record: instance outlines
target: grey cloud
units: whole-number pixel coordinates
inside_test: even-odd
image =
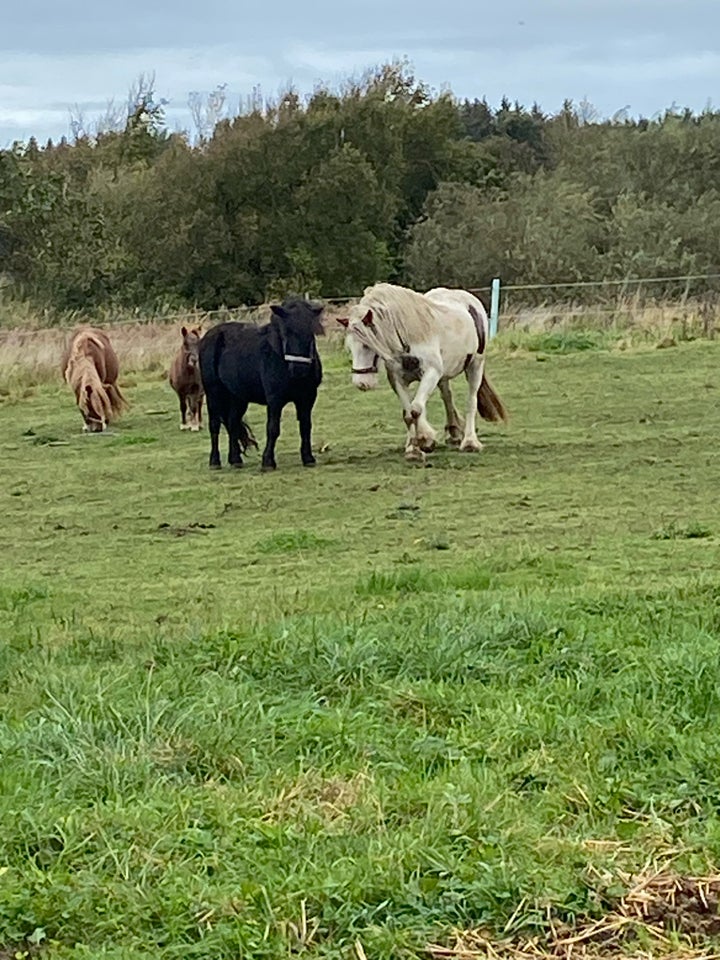
[[[460,97],[486,97],[494,104],[504,95],[528,104],[536,100],[547,110],[557,109],[565,98],[589,98],[604,114],[630,103],[633,112],[649,115],[675,102],[700,110],[715,92],[720,62],[720,8],[711,0],[585,0],[509,0],[505,2],[390,0],[317,0],[311,6],[282,0],[251,6],[225,0],[157,2],[126,0],[121,4],[88,6],[78,0],[31,0],[4,13],[0,44],[0,145],[15,137],[58,135],[68,131],[68,108],[78,102],[86,113],[102,112],[109,99],[121,104],[138,72],[155,70],[158,94],[170,98],[173,122],[183,123],[189,92],[228,83],[228,100],[233,106],[257,84],[270,96],[290,82],[307,92],[318,82],[333,83],[393,57],[408,55],[418,76],[436,89],[448,86]]]

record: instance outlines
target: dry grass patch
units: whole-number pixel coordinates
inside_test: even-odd
[[[606,897],[612,908],[600,919],[586,921],[572,927],[556,922],[548,915],[548,932],[531,938],[519,936],[496,940],[483,930],[455,931],[452,943],[446,946],[433,943],[427,949],[430,956],[437,959],[468,960],[487,958],[498,960],[598,960],[602,958],[662,958],[666,960],[710,960],[720,955],[708,945],[720,935],[720,874],[698,877],[679,875],[668,868],[643,872],[634,876],[620,872],[612,879],[627,889],[623,896],[614,899]],[[512,917],[506,928],[512,926]]]
[[[267,822],[277,822],[284,819],[316,817],[329,825],[344,821],[356,809],[376,805],[379,809],[379,803],[373,793],[373,783],[371,778],[366,772],[360,772],[348,778],[337,776],[328,778],[322,777],[317,771],[307,771],[287,786],[282,788],[271,802],[263,819]]]

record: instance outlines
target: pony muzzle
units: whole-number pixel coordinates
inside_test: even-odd
[[[365,371],[361,372],[353,372],[352,377],[352,382],[355,387],[362,391],[368,391],[377,388],[378,384],[378,379],[377,372],[369,371]]]
[[[107,425],[105,421],[92,418],[86,420],[83,426],[83,432],[96,433],[103,432],[106,428]]]

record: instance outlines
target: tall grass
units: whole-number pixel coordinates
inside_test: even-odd
[[[715,339],[716,313],[711,306],[692,302],[643,305],[625,299],[612,308],[573,307],[565,305],[549,305],[508,311],[501,316],[499,336],[492,346],[495,352],[571,352],[590,349],[625,349],[641,346],[671,346],[678,342],[703,338]],[[202,328],[229,318],[252,322],[266,322],[270,311],[266,306],[246,311],[208,315],[200,313],[170,314],[166,318],[144,319],[107,314],[92,320],[109,331],[124,373],[159,373],[167,369],[179,341],[179,330],[182,325],[198,325]],[[32,386],[57,378],[60,355],[73,327],[89,321],[74,315],[61,318],[63,322],[51,327],[37,325],[45,319],[21,304],[12,324],[0,324],[0,391]],[[348,306],[329,304],[326,313],[327,348],[340,350],[345,335],[334,319],[347,313]]]

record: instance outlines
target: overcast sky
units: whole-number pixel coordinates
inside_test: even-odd
[[[78,104],[88,122],[105,111],[108,101],[124,102],[131,84],[141,72],[155,72],[157,96],[169,99],[168,116],[171,126],[191,127],[187,106],[190,91],[206,92],[225,82],[231,109],[257,85],[267,97],[292,84],[305,93],[318,82],[330,84],[389,59],[408,56],[418,77],[438,90],[449,86],[458,97],[485,97],[495,105],[503,95],[555,112],[565,98],[590,100],[604,116],[629,106],[631,113],[650,116],[674,103],[699,110],[720,100],[720,3],[716,0],[493,0],[305,0],[149,0],[124,0],[110,4],[102,0],[25,0],[5,5],[0,26],[0,146],[34,135],[40,140],[69,133],[70,108]]]

